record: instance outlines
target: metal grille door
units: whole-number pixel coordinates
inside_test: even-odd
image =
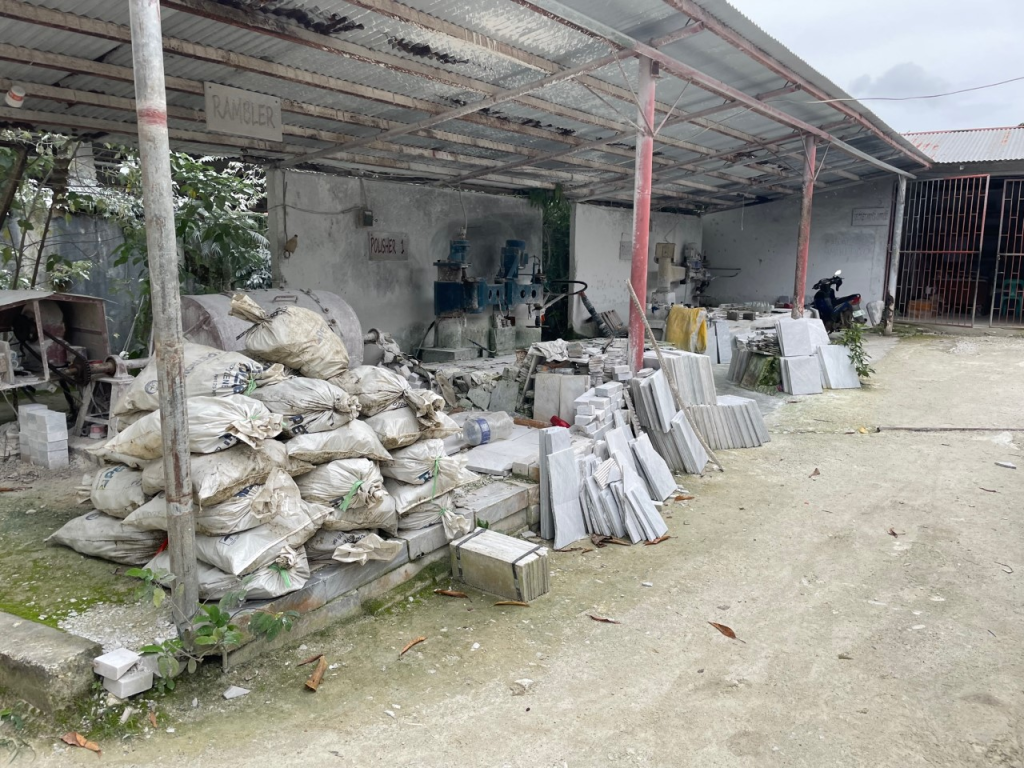
[[[963,326],[973,325],[977,307],[988,308],[991,296],[991,284],[979,276],[989,181],[989,177],[985,175],[945,179],[908,182],[901,249],[896,311],[899,316],[912,321]]]
[[[994,283],[991,302],[990,324],[1024,326],[1024,180],[1007,179],[1004,185]]]

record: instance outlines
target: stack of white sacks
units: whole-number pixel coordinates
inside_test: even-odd
[[[316,313],[292,306],[269,315],[246,296],[235,296],[231,313],[255,323],[246,336],[246,355],[186,343],[185,366],[197,556],[199,560],[200,598],[213,600],[244,588],[249,599],[272,598],[301,588],[320,564],[392,560],[401,550],[401,543],[390,539],[400,531],[444,522],[449,539],[470,529],[470,522],[453,514],[450,507],[451,490],[478,479],[459,459],[446,457],[442,440],[460,429],[442,410],[443,398],[427,390],[411,390],[405,378],[383,367],[363,366],[351,369],[343,342]],[[168,527],[156,367],[151,362],[113,409],[122,431],[91,451],[107,464],[85,480],[80,495],[96,509],[73,520],[49,538],[79,552],[167,574],[170,564],[165,548]]]

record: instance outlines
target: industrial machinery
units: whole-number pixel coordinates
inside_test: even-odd
[[[540,328],[545,296],[545,281],[539,260],[527,253],[525,240],[508,239],[501,250],[498,271],[491,283],[485,278],[468,276],[470,241],[463,239],[451,240],[447,259],[434,262],[438,276],[434,284],[435,347],[422,349],[424,360],[439,361],[465,359],[478,356],[476,348],[465,346],[466,315],[479,315],[490,308],[494,314],[493,337],[496,341],[494,348],[529,346],[528,340],[540,341]],[[510,344],[497,342],[498,337],[511,340]],[[514,318],[514,326],[507,321],[510,315]],[[484,347],[481,343],[469,340],[471,344]]]

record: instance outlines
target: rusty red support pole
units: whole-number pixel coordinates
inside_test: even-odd
[[[651,201],[655,107],[655,92],[654,61],[641,55],[638,59],[639,73],[637,134],[635,156],[635,179],[633,209],[633,228],[631,274],[631,284],[636,295],[646,307],[650,221],[650,205]],[[631,369],[634,373],[643,367],[644,338],[644,316],[635,304],[631,302],[629,317],[629,357]]]
[[[173,618],[180,631],[189,624],[198,609],[198,585],[184,368],[184,351],[179,290],[178,264],[163,58],[160,5],[158,0],[130,0],[130,15],[139,147],[153,320],[153,334],[158,377],[170,564],[174,577],[171,602]]]
[[[807,270],[809,254],[812,208],[816,162],[816,146],[814,137],[807,134],[804,138],[804,149],[805,161],[804,165],[801,210],[797,244],[797,261],[792,318],[802,318],[805,301]]]

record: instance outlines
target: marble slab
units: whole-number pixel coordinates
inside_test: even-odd
[[[684,413],[680,411],[672,421],[672,437],[682,460],[684,471],[690,474],[702,474],[708,460],[707,454],[686,418]]]
[[[551,503],[551,494],[549,482],[550,472],[547,458],[550,454],[570,448],[571,444],[569,430],[558,427],[551,427],[540,430],[539,466],[540,474],[540,517],[541,537],[546,540],[554,539],[554,526]]]
[[[657,454],[648,435],[645,434],[630,443],[632,449],[641,474],[645,480],[652,499],[659,501],[664,501],[674,492],[677,485],[667,464],[661,456]]]
[[[786,375],[784,385],[788,385],[787,392],[794,395],[821,394],[822,390],[821,381],[821,366],[819,358],[816,354],[806,356],[794,357],[787,356],[780,359],[782,368]]]
[[[838,345],[818,347],[817,352],[825,378],[826,386],[832,389],[844,389],[861,388],[861,383],[846,347]]]
[[[551,505],[554,528],[555,549],[560,549],[586,536],[587,533],[579,498],[580,486],[580,475],[575,452],[570,448],[553,453],[546,457],[549,471],[548,479],[551,496]]]

